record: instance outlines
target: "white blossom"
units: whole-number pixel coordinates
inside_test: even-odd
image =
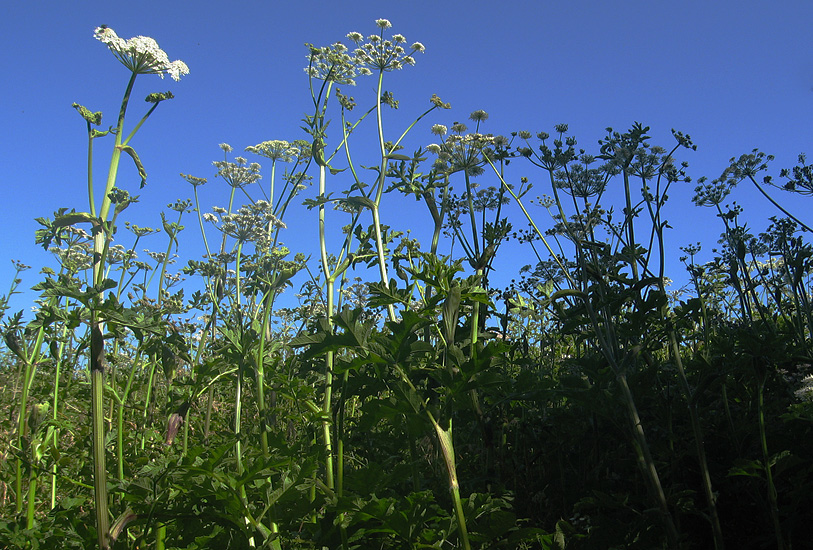
[[[297,147],[284,140],[269,140],[256,145],[247,147],[246,151],[274,160],[280,160],[284,162],[292,162],[299,152]]]
[[[807,375],[801,382],[801,387],[794,392],[796,397],[801,401],[813,401],[813,375]]]
[[[444,125],[440,124],[436,124],[431,127],[431,131],[433,134],[441,136],[444,135],[448,132],[448,128]]]
[[[160,48],[155,40],[149,37],[138,36],[125,40],[121,38],[109,27],[103,26],[95,29],[94,36],[108,47],[119,60],[124,65],[135,74],[157,74],[163,78],[164,74],[169,74],[174,80],[179,81],[180,77],[189,73],[188,66],[182,61],[178,60],[170,62],[167,54]]]

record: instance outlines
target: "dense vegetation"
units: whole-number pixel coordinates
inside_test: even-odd
[[[481,134],[485,111],[471,113],[472,132],[463,124],[431,126],[438,143],[409,153],[404,148],[411,125],[393,138],[383,133],[382,116],[398,102],[382,85],[387,72],[412,64],[424,46],[387,33],[389,22],[379,19],[374,35],[348,34],[355,51],[340,43],[310,48],[309,81],[314,110],[303,119],[307,140],[264,142],[245,150],[270,162],[260,182],[260,168],[225,145],[215,173],[227,183],[226,207],[202,213],[197,191],[207,180],[186,174],[194,199],[172,203],[159,217],[167,248],[142,260],[134,250],[156,230],[122,222],[122,215],[138,198],[116,185],[122,152],[147,177],[131,139],[170,93],[150,94],[148,113],[135,125],[124,124],[136,75],[166,73],[178,80],[188,69],[142,36],[125,42],[104,26],[95,32],[131,73],[115,127],[100,131],[102,114],[74,104],[87,126],[91,168],[96,142],[115,141],[103,192],[88,172],[88,207],[42,218],[36,238],[58,261],[33,288],[41,295],[32,321],[8,311],[8,299],[20,286],[23,264],[2,302],[4,349],[0,371],[0,546],[27,548],[466,548],[806,548],[813,501],[811,246],[801,236],[808,228],[789,214],[754,235],[729,195],[741,181],[806,194],[813,192],[813,174],[803,159],[775,181],[762,175],[770,159],[756,150],[732,161],[719,179],[697,182],[695,203],[716,209],[722,234],[712,262],[696,263],[700,244],[682,249],[690,286],[679,292],[667,291],[666,204],[670,185],[690,181],[679,153],[695,145],[679,131],[668,148],[651,145],[645,126],[607,133],[595,152],[580,149],[564,124],[547,133]],[[380,220],[383,197],[423,202],[432,228],[426,244]],[[279,245],[287,217],[311,215],[321,235],[311,257]],[[503,289],[491,284],[504,243],[514,240],[538,258]],[[168,269],[181,242],[183,223],[199,225],[206,251],[188,251],[182,278]],[[377,94],[364,112],[336,87],[363,77],[377,79]],[[436,96],[416,121],[441,114],[449,105]],[[356,152],[379,159],[373,167],[358,166]],[[528,201],[529,180],[549,194]],[[517,204],[526,217],[508,220],[508,204]]]

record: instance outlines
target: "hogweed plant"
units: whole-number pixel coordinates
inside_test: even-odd
[[[679,131],[668,149],[652,145],[645,125],[607,132],[594,153],[583,150],[562,124],[552,132],[497,134],[486,110],[475,110],[464,124],[429,120],[452,106],[436,96],[394,132],[395,112],[415,98],[399,98],[388,74],[411,66],[424,50],[379,19],[370,35],[354,32],[326,47],[308,45],[306,75],[313,109],[304,117],[305,140],[268,139],[237,152],[224,142],[207,176],[182,174],[192,197],[167,204],[150,229],[123,221],[140,197],[118,185],[122,153],[131,158],[142,184],[147,174],[133,143],[138,130],[171,93],[149,94],[146,114],[133,126],[125,119],[137,74],[184,76],[187,66],[172,61],[147,37],[123,40],[105,26],[95,33],[131,73],[115,126],[103,129],[101,113],[75,105],[88,131],[88,208],[80,212],[64,208],[40,222],[36,240],[53,254],[54,269],[43,269],[32,322],[7,312],[8,297],[23,283],[22,263],[0,305],[6,350],[0,358],[1,441],[0,546],[88,548],[429,548],[786,547],[803,545],[811,493],[811,280],[813,252],[800,219],[776,218],[762,234],[750,229],[739,206],[726,202],[739,181],[756,181],[768,158],[756,152],[734,159],[719,180],[699,180],[696,203],[716,208],[724,233],[713,249],[699,243],[681,248],[690,286],[670,290],[668,196],[690,179],[678,153],[695,145]],[[311,254],[290,251],[285,240],[304,209],[312,213],[316,231]],[[388,215],[389,203],[421,202],[426,232]],[[103,190],[94,181],[94,148],[100,138],[115,142]],[[523,267],[504,289],[508,253],[512,246],[530,247],[537,264]],[[786,190],[808,194],[812,172],[802,156],[796,169],[781,172]],[[192,253],[184,245],[191,213],[202,247]],[[362,79],[376,79],[369,98],[348,91]],[[203,186],[221,199],[209,207]],[[547,195],[527,198],[541,183]],[[762,178],[759,191],[779,185]]]
[[[120,38],[110,27],[100,26],[93,33],[130,72],[115,126],[104,132],[93,128],[101,125],[102,113],[92,111],[78,104],[73,104],[88,126],[88,212],[60,214],[47,227],[50,233],[43,236],[42,242],[47,246],[54,237],[58,240],[62,229],[80,223],[90,223],[93,240],[91,278],[87,285],[85,305],[88,309],[89,351],[88,368],[90,373],[92,401],[94,502],[96,513],[96,530],[100,548],[110,548],[109,519],[104,415],[105,357],[106,323],[110,321],[108,314],[115,305],[109,302],[101,303],[104,290],[117,286],[115,282],[105,277],[118,215],[134,201],[126,192],[115,188],[122,154],[126,154],[133,160],[143,186],[146,182],[146,172],[137,153],[130,143],[141,127],[163,101],[174,98],[171,92],[149,94],[145,100],[152,105],[130,132],[125,135],[125,121],[130,99],[137,76],[145,74],[169,75],[176,81],[189,72],[188,67],[181,61],[170,61],[167,55],[151,37],[138,36],[127,40]],[[114,141],[109,170],[101,196],[101,201],[97,203],[97,190],[94,185],[93,154],[95,140],[112,134]]]

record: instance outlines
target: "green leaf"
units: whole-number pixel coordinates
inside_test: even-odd
[[[375,203],[370,199],[366,197],[362,196],[351,196],[344,199],[339,200],[338,202],[362,208],[369,208],[371,209],[375,207]]]
[[[68,214],[57,216],[52,223],[52,227],[57,228],[71,226],[77,223],[87,222],[96,225],[98,224],[98,219],[85,212],[72,212]]]

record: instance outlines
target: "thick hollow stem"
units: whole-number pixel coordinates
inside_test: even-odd
[[[91,405],[93,465],[94,477],[94,498],[98,544],[101,550],[107,550],[110,545],[106,462],[104,442],[105,436],[103,412],[104,408],[103,396],[104,386],[104,348],[103,329],[96,312],[92,312],[91,329],[91,355],[90,360],[92,401]]]
[[[323,416],[322,425],[322,430],[326,456],[325,461],[325,482],[328,488],[334,489],[334,474],[330,416],[331,411],[334,352],[329,350],[325,355],[325,379],[322,412]],[[325,204],[320,204],[319,209],[319,230],[320,252],[322,268],[326,281],[326,315],[328,330],[333,331],[334,281],[327,258],[327,248],[325,226]],[[326,176],[325,166],[320,163],[319,180],[319,192],[321,197],[325,194]]]
[[[660,510],[669,543],[669,547],[673,549],[679,548],[677,530],[668,507],[665,494],[661,484],[659,476],[646,439],[644,431],[632,393],[627,382],[626,376],[623,372],[619,372],[616,377],[622,390],[631,424],[637,457],[640,467],[648,481],[652,492]]]

